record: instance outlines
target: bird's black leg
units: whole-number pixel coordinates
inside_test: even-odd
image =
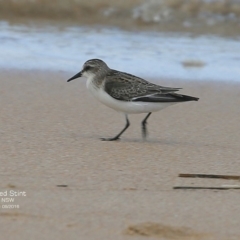
[[[112,138],[101,138],[102,141],[113,141],[121,139],[120,138],[120,137],[130,125],[130,122],[129,122],[127,114],[125,114],[126,122],[126,124],[122,131],[114,137]]]
[[[149,112],[145,118],[143,119],[142,124],[142,135],[143,139],[146,139],[147,134],[147,130],[146,123],[147,125],[147,120],[151,114],[153,112]]]

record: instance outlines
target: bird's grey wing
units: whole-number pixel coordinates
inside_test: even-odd
[[[106,77],[105,86],[105,91],[112,97],[118,100],[127,101],[131,101],[133,97],[142,96],[146,94],[147,90],[143,88],[140,89],[136,88],[132,82],[127,80],[123,78],[116,77],[110,76],[112,77]]]
[[[111,96],[116,99],[124,101],[133,101],[131,100],[136,99],[139,97],[153,96],[157,96],[156,94],[166,93],[178,91],[181,88],[172,88],[160,86],[149,82],[145,80],[130,74],[113,70],[107,74],[105,81],[105,91]]]

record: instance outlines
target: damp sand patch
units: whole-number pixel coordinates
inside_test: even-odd
[[[190,229],[191,228],[181,227],[177,227],[169,226],[158,223],[146,222],[147,223],[142,223],[134,225],[129,226],[125,232],[128,235],[137,236],[154,237],[168,239],[179,240],[177,239],[186,240],[199,240],[203,238],[206,234],[197,233]]]

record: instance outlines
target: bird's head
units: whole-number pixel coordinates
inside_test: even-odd
[[[104,72],[108,70],[109,69],[106,63],[103,61],[99,59],[93,59],[86,61],[83,66],[81,71],[66,81],[68,82],[80,77],[87,77],[85,78],[93,77],[99,73],[97,72]]]

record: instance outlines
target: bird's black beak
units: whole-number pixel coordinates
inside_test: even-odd
[[[80,72],[78,73],[66,81],[69,82],[73,80],[82,76],[82,72]]]

